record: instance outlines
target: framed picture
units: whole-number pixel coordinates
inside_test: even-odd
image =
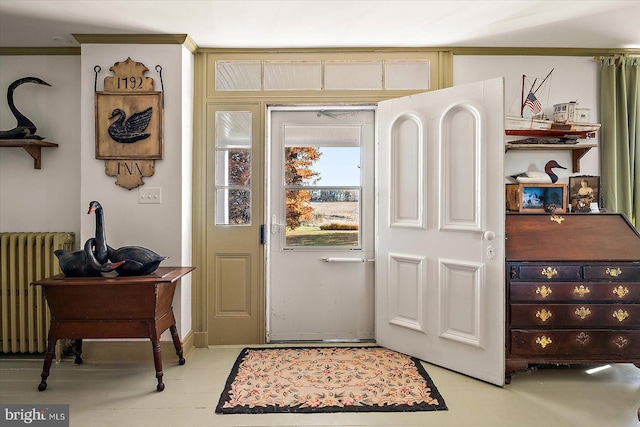
[[[595,203],[600,207],[600,176],[595,176],[584,175],[582,176],[577,176],[569,177],[569,202],[573,212],[591,212],[591,204]]]
[[[533,183],[529,184],[507,184],[506,191],[507,211],[524,212],[566,212],[567,206],[567,187],[563,184],[550,184]]]
[[[96,97],[96,159],[163,159],[162,131],[162,92],[116,93],[97,92]]]

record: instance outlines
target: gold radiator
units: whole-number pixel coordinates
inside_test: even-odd
[[[0,236],[0,276],[2,293],[0,323],[2,353],[43,353],[46,349],[46,341],[50,319],[50,314],[41,287],[29,285],[33,282],[60,273],[58,260],[53,253],[57,249],[72,251],[75,245],[75,234],[68,232],[2,232]]]

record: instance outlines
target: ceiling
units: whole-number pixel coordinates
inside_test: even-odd
[[[57,47],[79,45],[71,34],[188,34],[199,47],[241,48],[318,47],[442,47],[446,46],[599,48],[640,49],[640,0],[624,1],[609,0],[481,1],[457,1],[415,0],[411,1],[291,0],[287,1],[155,0],[98,1],[92,0],[0,0],[0,47]]]

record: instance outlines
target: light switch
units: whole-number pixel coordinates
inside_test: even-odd
[[[162,202],[161,191],[160,187],[143,187],[139,189],[139,204],[159,204]]]

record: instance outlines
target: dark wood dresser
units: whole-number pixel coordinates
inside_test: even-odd
[[[633,363],[640,368],[640,235],[622,214],[535,214],[507,213],[506,218],[506,365],[505,382],[510,383],[512,373],[527,368],[529,364],[557,363],[561,364],[596,363]]]

